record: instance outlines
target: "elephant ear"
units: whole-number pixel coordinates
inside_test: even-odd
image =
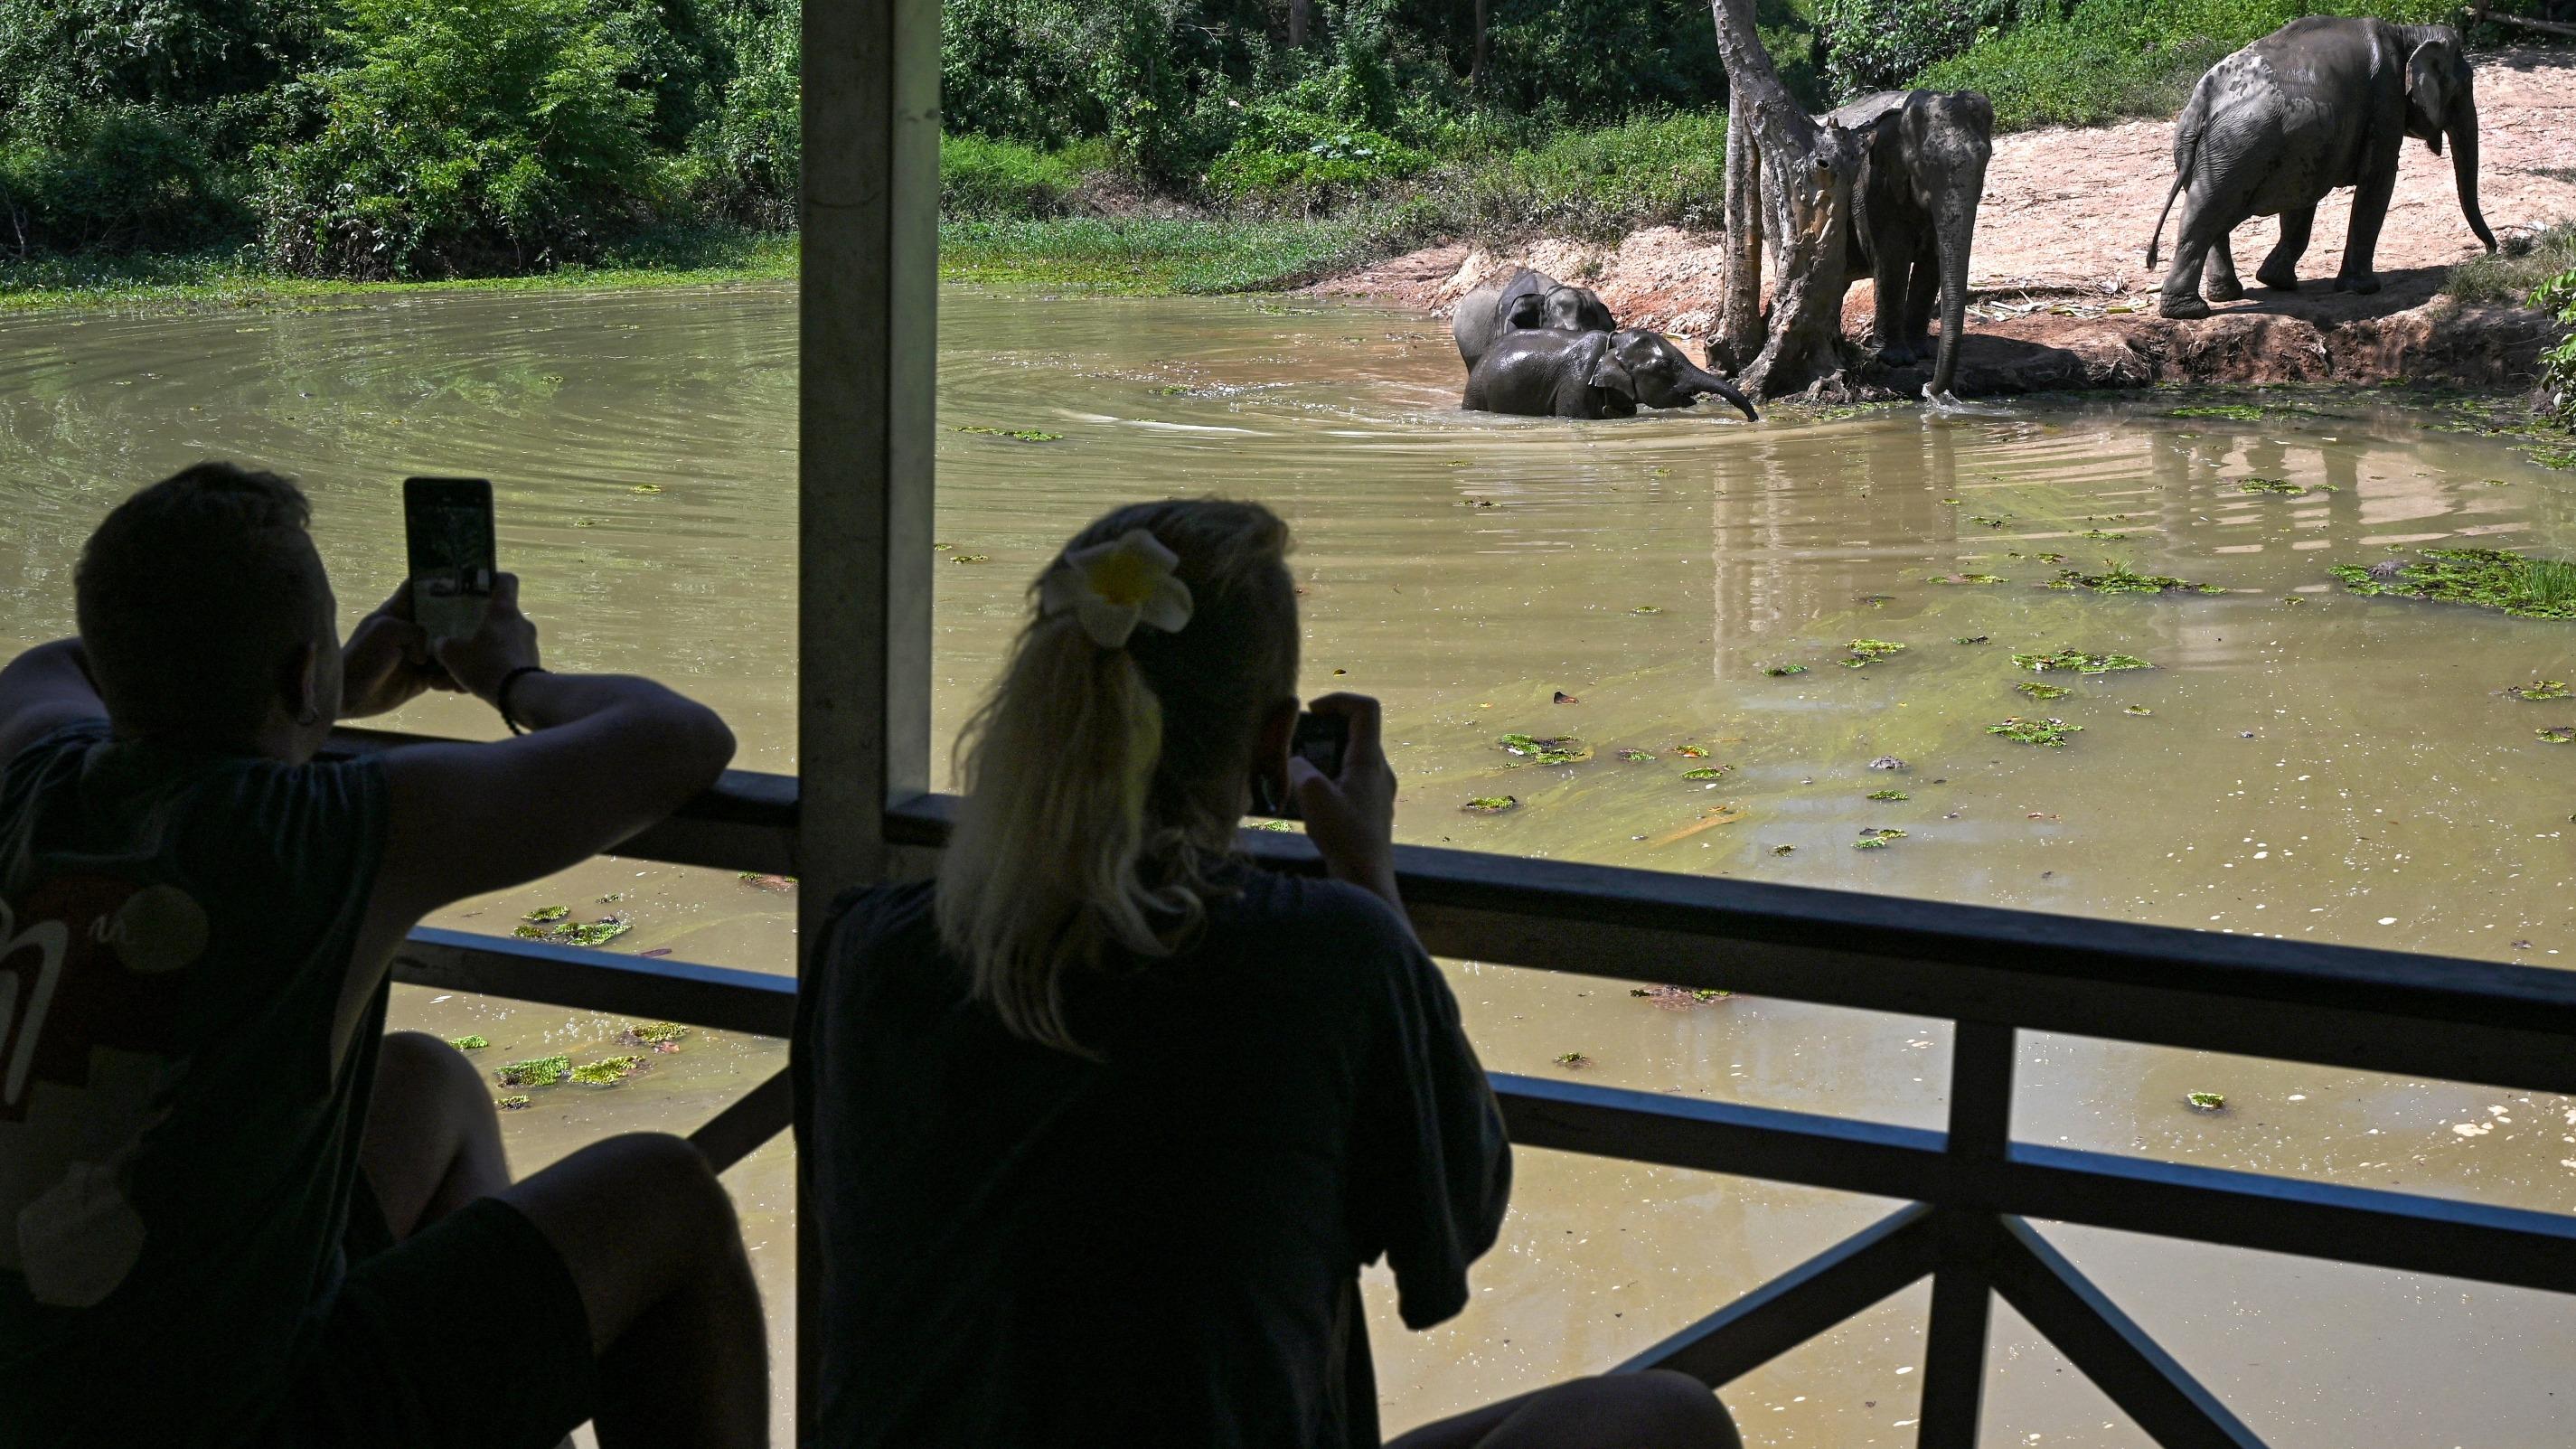
[[[1638,394],[1634,378],[1614,348],[1604,345],[1597,353],[1586,378],[1588,386],[1615,394],[1630,401],[1635,401]]]
[[[2441,154],[2451,85],[2449,75],[2459,62],[2456,48],[2444,40],[2428,40],[2416,46],[2406,62],[2405,92],[2410,118],[2435,155]]]

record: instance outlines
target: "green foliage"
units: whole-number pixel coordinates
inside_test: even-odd
[[[2506,303],[2551,309],[2559,304],[2543,301],[2534,294],[2562,274],[2576,272],[2576,221],[2562,221],[2527,239],[2508,235],[2497,253],[2480,255],[2452,269],[2444,281],[2444,293],[2466,303]]]
[[[1075,198],[1094,177],[1112,170],[1113,160],[1105,141],[1078,142],[1055,150],[968,133],[943,138],[940,161],[942,216],[957,218],[1043,218],[1063,215],[1075,208]]]
[[[346,60],[308,78],[322,100],[323,124],[315,137],[274,152],[268,243],[277,263],[292,272],[395,277],[527,268],[596,251],[595,229],[660,191],[650,138],[654,99],[622,83],[637,25],[627,16],[615,31],[585,0],[344,0],[344,27],[333,34]]]
[[[2178,110],[2203,71],[2216,60],[2303,14],[2370,14],[2405,23],[2455,22],[2459,6],[2451,0],[2114,0],[2076,0],[2071,4],[2040,2],[2026,6],[2020,25],[1985,34],[1964,52],[1925,68],[1912,83],[1940,89],[1976,89],[1991,97],[1999,130],[2051,124],[2085,125],[2129,115],[2169,115]]]
[[[2576,618],[2576,562],[2534,558],[2482,548],[2422,549],[2419,562],[2374,569],[2356,565],[2336,565],[2330,571],[2355,594],[2404,597],[2465,604],[2495,609],[2514,617],[2549,619]]]
[[[1865,93],[1901,87],[1926,68],[1958,54],[2017,20],[2053,18],[2060,7],[2055,0],[1816,0],[1815,23],[1825,56],[1824,81],[1832,100],[1839,102]]]
[[[2570,326],[2571,331],[2542,355],[2541,391],[2545,400],[2542,407],[2564,425],[2576,426],[2576,264],[2535,287],[2527,298],[2529,306],[2554,313],[2559,321]],[[2562,227],[2560,232],[2576,234],[2576,228]]]

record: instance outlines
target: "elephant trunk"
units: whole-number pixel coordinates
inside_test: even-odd
[[[2482,213],[2478,198],[2479,141],[2477,116],[2473,106],[2463,105],[2458,110],[2448,129],[2457,189],[2462,211],[2471,229],[2490,253],[2497,251],[2497,244]]]
[[[1974,209],[1982,189],[1982,169],[1979,165],[1962,201],[1953,199],[1942,206],[1937,219],[1937,242],[1941,284],[1939,308],[1940,333],[1934,370],[1924,392],[1927,397],[1945,397],[1952,392],[1964,331],[1970,257],[1974,226]]]
[[[1751,402],[1725,378],[1692,364],[1685,358],[1682,363],[1681,383],[1692,399],[1711,394],[1720,396],[1740,410],[1749,421],[1759,421],[1759,416]]]

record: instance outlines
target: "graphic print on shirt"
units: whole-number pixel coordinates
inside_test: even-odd
[[[44,881],[15,903],[0,902],[0,1270],[21,1273],[37,1302],[78,1308],[100,1302],[122,1282],[142,1252],[145,1228],[126,1196],[125,1169],[156,1115],[153,1104],[182,1047],[170,1037],[175,998],[165,977],[202,957],[211,931],[206,911],[179,887],[98,876],[66,876]]]

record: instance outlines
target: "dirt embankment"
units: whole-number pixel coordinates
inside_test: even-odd
[[[2409,142],[2375,258],[2384,289],[2368,298],[2331,290],[2349,217],[2351,191],[2337,192],[2321,205],[2296,294],[2256,287],[2252,274],[2277,235],[2276,222],[2258,217],[2235,232],[2234,251],[2250,294],[2197,321],[2169,321],[2154,315],[2159,273],[2142,265],[2146,242],[2173,176],[2169,121],[2137,121],[2093,129],[2045,129],[2000,137],[1989,168],[1971,266],[1972,309],[1957,391],[1964,394],[2149,385],[2158,382],[2430,382],[2499,387],[2527,380],[2554,327],[2535,314],[2504,306],[2458,306],[2437,294],[2448,268],[2481,252],[2461,215],[2449,160]],[[1462,294],[1523,264],[1595,287],[1622,318],[1696,340],[1712,329],[1724,266],[1717,237],[1657,227],[1606,247],[1550,238],[1499,251],[1459,244],[1424,249],[1318,285],[1319,293],[1371,297],[1444,313]],[[2576,216],[2576,58],[2563,51],[2511,50],[2478,56],[2483,211],[2501,242]],[[1845,333],[1858,340],[1869,330],[1872,286],[1863,279],[1846,296]],[[1925,380],[1923,368],[1865,372],[1864,383],[1911,396]]]

